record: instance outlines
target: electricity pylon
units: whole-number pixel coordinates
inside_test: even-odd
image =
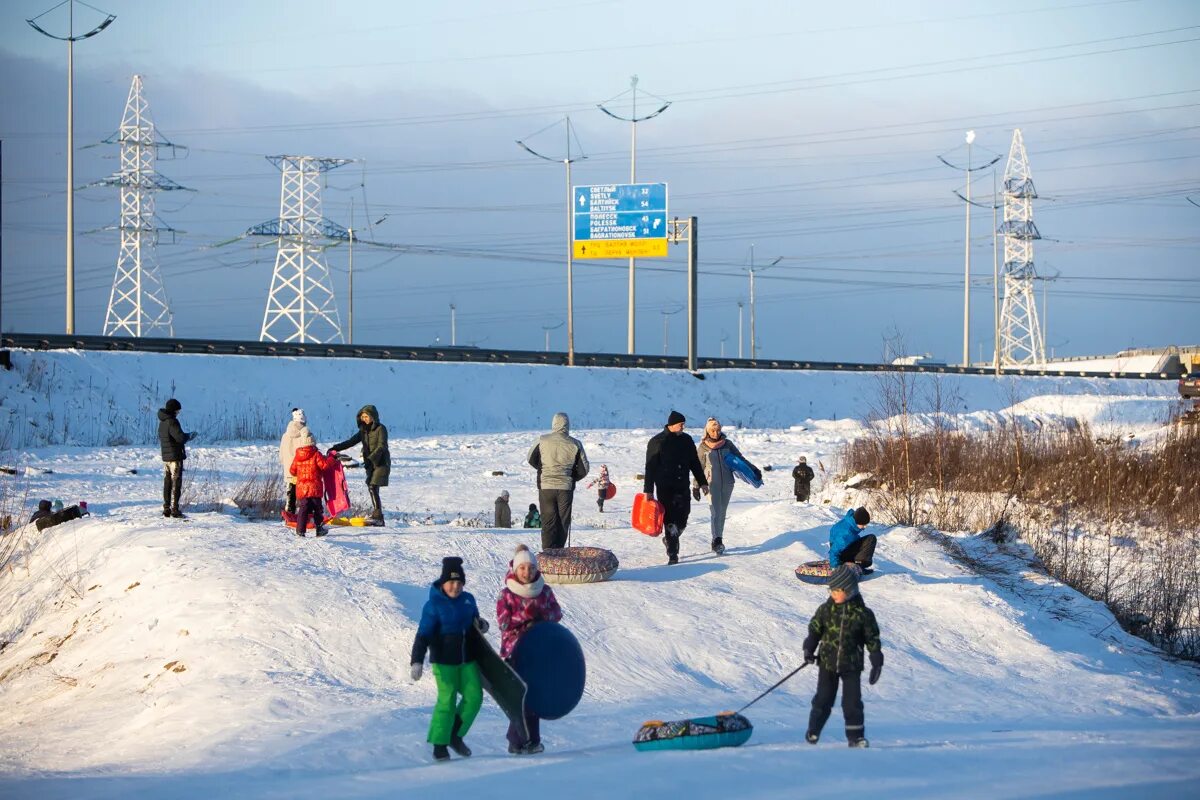
[[[1003,182],[1004,209],[1001,230],[1004,236],[1004,297],[1000,318],[1001,341],[1000,354],[1001,368],[1045,363],[1044,337],[1040,327],[1033,286],[1037,276],[1034,263],[1033,242],[1041,237],[1033,218],[1032,200],[1037,197],[1020,128],[1015,128]]]
[[[319,176],[323,173],[352,162],[348,159],[280,155],[267,158],[282,171],[280,217],[250,228],[248,234],[277,237],[278,241],[277,257],[260,333],[260,341],[331,343],[344,341],[340,321],[321,238],[349,241],[350,235],[345,228],[322,217]]]
[[[155,220],[155,193],[187,189],[159,174],[154,167],[158,149],[177,147],[157,134],[144,96],[141,75],[134,75],[118,133],[103,141],[120,145],[120,170],[99,183],[120,187],[120,247],[103,332],[105,336],[142,336],[157,333],[173,336],[173,316],[157,263],[156,248],[160,232],[175,230]]]

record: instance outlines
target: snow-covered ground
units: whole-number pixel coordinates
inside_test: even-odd
[[[574,543],[608,547],[622,565],[610,583],[558,588],[568,624],[584,644],[589,668],[586,697],[568,718],[543,725],[547,753],[526,760],[506,755],[503,717],[489,700],[469,738],[475,757],[433,765],[424,736],[435,694],[432,680],[409,681],[407,659],[421,605],[444,554],[465,557],[469,589],[489,612],[514,545],[539,543],[536,532],[455,525],[488,512],[500,489],[510,489],[515,518],[536,498],[524,456],[536,431],[393,438],[393,486],[383,492],[392,525],[384,529],[336,529],[325,540],[298,539],[277,524],[247,521],[231,513],[194,513],[185,523],[159,517],[160,483],[155,448],[46,448],[23,453],[29,495],[89,500],[95,515],[30,538],[34,546],[0,581],[0,703],[0,797],[81,797],[511,797],[530,790],[580,797],[842,797],[1180,797],[1192,795],[1200,773],[1200,674],[1122,632],[1103,607],[1033,572],[1019,553],[999,559],[1008,569],[1004,582],[975,577],[915,530],[878,528],[880,575],[862,587],[881,624],[887,661],[881,682],[865,690],[870,751],[847,749],[837,707],[819,747],[802,740],[815,678],[807,669],[747,711],[756,732],[740,750],[638,754],[629,743],[641,721],[702,715],[739,707],[800,663],[806,622],[826,593],[793,578],[796,563],[823,556],[826,532],[840,509],[790,502],[790,468],[799,452],[823,463],[859,425],[843,420],[781,430],[730,431],[732,437],[757,463],[776,465],[762,490],[737,487],[721,559],[707,555],[708,508],[696,505],[679,566],[665,567],[662,543],[631,531],[627,513],[648,430],[579,430],[594,464],[608,463],[620,493],[600,515],[589,492],[578,493]],[[275,447],[244,444],[194,449],[193,460],[221,470],[229,483],[255,465],[273,467]]]

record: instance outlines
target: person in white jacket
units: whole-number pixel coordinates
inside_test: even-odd
[[[290,471],[300,439],[311,434],[307,426],[305,412],[299,408],[292,408],[291,418],[281,438],[279,452],[279,458],[287,485],[285,510],[290,514],[296,514],[296,483],[297,479]]]

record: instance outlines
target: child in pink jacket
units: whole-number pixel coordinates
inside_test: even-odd
[[[504,584],[497,601],[496,617],[501,633],[501,658],[509,659],[521,636],[536,623],[542,621],[559,622],[563,615],[552,588],[546,584],[539,571],[535,555],[524,545],[519,544],[509,565]],[[544,752],[540,737],[540,722],[537,716],[526,711],[525,721],[530,736],[526,741],[515,724],[510,724],[507,736],[510,754],[528,755]]]

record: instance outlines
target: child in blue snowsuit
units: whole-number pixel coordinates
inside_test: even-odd
[[[428,600],[424,605],[411,656],[411,675],[414,682],[421,678],[425,656],[428,650],[438,693],[430,724],[427,741],[433,744],[434,760],[443,761],[449,759],[447,745],[462,757],[471,756],[471,750],[463,740],[480,710],[482,703],[482,684],[473,649],[469,644],[468,635],[473,625],[483,634],[490,626],[480,617],[474,596],[464,591],[465,577],[462,558],[446,556],[443,560],[441,576],[431,586]]]
[[[841,565],[847,563],[857,563],[866,573],[870,571],[877,539],[874,534],[861,535],[861,531],[870,523],[870,515],[865,507],[846,511],[845,516],[830,529],[829,553],[828,559],[831,570],[835,570]]]

